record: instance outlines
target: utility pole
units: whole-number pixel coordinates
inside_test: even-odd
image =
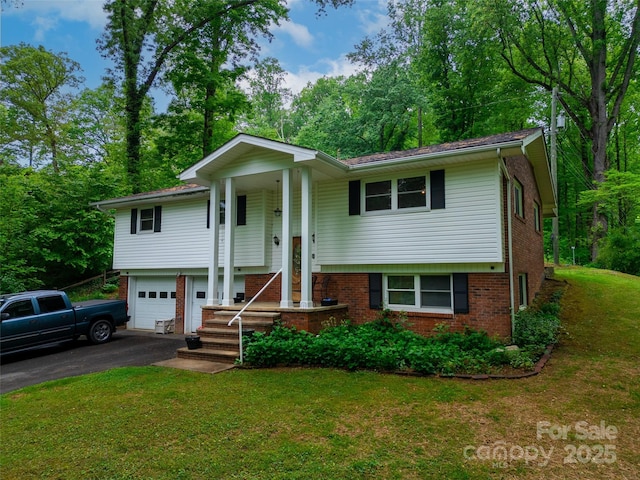
[[[554,86],[552,92],[551,117],[550,144],[550,153],[552,180],[557,195],[558,190],[557,171],[557,112],[556,114],[557,107],[558,87]],[[552,219],[552,240],[554,264],[559,266],[559,223],[557,214]]]

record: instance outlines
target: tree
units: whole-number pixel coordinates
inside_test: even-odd
[[[290,130],[287,117],[286,104],[292,99],[292,92],[285,87],[285,73],[276,58],[268,57],[256,64],[253,72],[249,79],[249,93],[252,109],[252,120],[249,124],[249,131],[257,135],[284,141],[290,141]]]
[[[630,82],[637,71],[637,60],[640,37],[640,6],[636,0],[607,1],[603,0],[504,0],[497,2],[492,0],[484,5],[502,41],[502,56],[513,73],[528,83],[539,86],[550,92],[557,85],[561,91],[560,101],[568,114],[591,144],[593,179],[597,187],[603,183],[610,163],[607,153],[607,145],[610,134],[619,117],[621,107]],[[598,240],[606,235],[608,223],[599,203],[594,204],[592,222],[592,260],[597,258]]]
[[[533,115],[533,87],[507,73],[495,59],[499,51],[494,35],[482,22],[477,22],[477,2],[466,0],[405,0],[388,2],[389,26],[373,38],[365,38],[349,57],[371,70],[395,63],[406,70],[414,91],[424,93],[415,97],[413,108],[421,122],[424,118],[424,112],[429,111],[436,123],[440,141],[449,141],[522,128]],[[423,145],[423,129],[418,121],[418,145]]]
[[[214,129],[219,122],[234,122],[238,115],[249,108],[249,103],[244,93],[236,86],[236,82],[248,69],[247,61],[256,60],[259,47],[256,40],[258,37],[271,38],[270,25],[286,15],[286,10],[280,4],[272,2],[261,2],[256,5],[250,16],[244,11],[229,11],[225,17],[218,17],[203,27],[202,32],[197,38],[188,39],[177,51],[172,61],[173,67],[168,76],[178,95],[192,107],[201,112],[203,117],[202,148],[202,157],[212,152],[220,144],[214,142]]]
[[[54,54],[41,47],[36,48],[23,43],[0,48],[0,82],[4,85],[0,92],[0,99],[6,109],[3,116],[5,131],[3,143],[17,143],[23,144],[18,150],[29,155],[29,163],[33,164],[37,158],[49,158],[55,172],[59,172],[59,159],[61,139],[65,134],[65,129],[69,119],[69,109],[72,102],[72,95],[68,92],[68,88],[75,88],[83,81],[77,74],[80,70],[79,64],[67,57],[64,53]]]
[[[236,0],[232,2],[220,0],[208,0],[194,3],[188,0],[112,0],[105,5],[108,16],[106,31],[98,45],[105,56],[111,57],[115,61],[116,69],[122,76],[125,99],[127,162],[127,170],[132,191],[138,192],[143,188],[140,176],[141,148],[141,134],[140,113],[146,96],[167,67],[170,55],[187,41],[200,35],[205,27],[220,18],[227,18],[233,13],[243,14],[249,23],[258,9],[268,8],[282,13],[281,19],[287,18],[283,0]],[[321,10],[329,6],[335,7],[352,4],[353,0],[315,0]]]

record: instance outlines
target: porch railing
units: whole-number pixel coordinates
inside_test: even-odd
[[[282,272],[282,267],[261,289],[256,295],[252,297],[240,311],[228,322],[228,326],[231,326],[236,319],[238,320],[239,330],[239,342],[240,360],[240,364],[244,363],[243,362],[243,338],[242,317],[242,313],[253,303]]]

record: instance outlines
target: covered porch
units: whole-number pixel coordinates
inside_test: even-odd
[[[235,301],[234,282],[235,275],[280,275],[278,301],[269,305],[270,310],[280,312],[285,323],[307,328],[323,320],[323,313],[331,310],[314,303],[313,250],[317,235],[313,224],[314,212],[314,182],[343,176],[347,167],[339,161],[320,152],[247,135],[241,134],[180,175],[181,180],[206,186],[210,189],[208,221],[210,243],[207,273],[207,300],[203,310],[203,323],[211,311],[237,308]],[[247,216],[246,196],[243,204],[238,199],[247,193],[261,196],[260,218],[255,218],[250,228],[244,228],[237,222],[239,209]],[[267,307],[263,303],[250,306],[259,310]],[[222,281],[222,289],[218,285],[220,273]],[[239,232],[246,236],[238,241]],[[252,255],[244,254],[250,250]],[[258,209],[253,207],[252,214]],[[259,303],[264,299],[256,298]]]

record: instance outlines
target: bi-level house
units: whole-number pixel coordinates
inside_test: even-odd
[[[441,322],[458,331],[467,326],[509,338],[515,313],[536,295],[544,276],[542,220],[556,213],[556,198],[542,129],[527,130],[397,152],[390,152],[349,159],[337,159],[319,151],[252,136],[240,134],[181,174],[182,186],[98,202],[98,207],[115,215],[114,268],[122,271],[120,295],[128,300],[132,320],[128,328],[153,329],[155,320],[175,318],[177,334],[193,332],[220,311],[237,309],[254,298],[256,308],[269,308],[284,322],[314,332],[325,319],[348,317],[356,323],[374,319],[382,308],[406,312],[413,330],[427,334]],[[255,296],[275,274],[275,279],[255,300]]]

